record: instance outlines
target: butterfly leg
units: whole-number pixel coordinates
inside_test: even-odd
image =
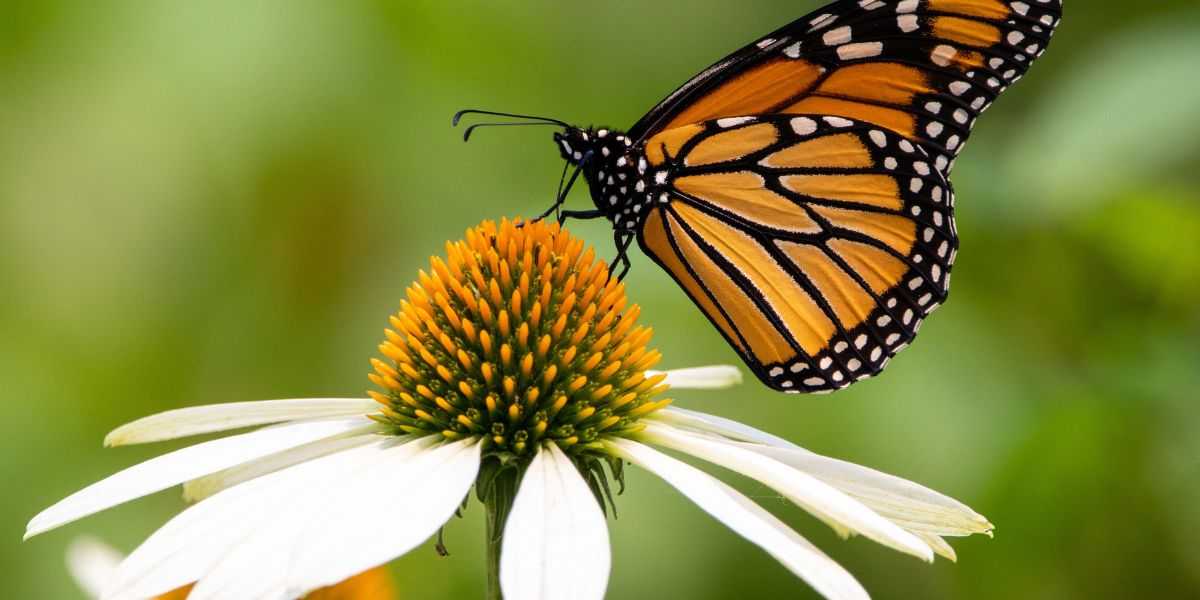
[[[617,250],[617,255],[613,260],[609,267],[609,276],[611,279],[619,264],[620,266],[620,272],[617,276],[617,280],[623,280],[632,266],[628,256],[628,250],[635,236],[634,232],[626,230],[617,230],[614,234],[614,240]]]
[[[553,205],[541,214],[530,221],[537,222],[543,220],[553,214],[558,215],[559,210],[563,202],[562,199],[558,199]],[[561,217],[558,218],[561,222]]]
[[[540,221],[555,213],[557,219],[559,210],[565,201],[565,197],[563,190],[566,180],[567,173],[570,166],[568,161],[564,166],[558,187],[558,189],[555,194],[555,202],[544,212],[532,220],[534,222]]]
[[[559,185],[559,190],[556,194],[556,199],[552,206],[532,221],[541,221],[554,213],[560,225],[561,225],[565,219],[573,215],[565,214],[560,211],[571,189],[586,165],[592,158],[593,152],[589,150],[583,157],[577,165],[569,180],[564,181],[567,170],[571,165],[569,162],[564,165],[564,170]]]
[[[558,222],[561,226],[567,219],[592,219],[606,216],[603,210],[598,210],[574,211],[569,210],[567,211],[561,211],[558,217]]]

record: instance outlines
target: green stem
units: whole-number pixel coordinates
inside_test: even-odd
[[[487,514],[486,542],[487,552],[487,589],[486,600],[503,600],[499,577],[502,536],[502,523],[498,523],[498,519],[493,513],[492,507],[488,507]]]
[[[498,460],[489,460],[483,465],[477,485],[480,498],[485,507],[486,519],[487,586],[486,600],[504,600],[500,584],[500,567],[504,528],[516,494],[522,470],[511,465],[501,466]]]

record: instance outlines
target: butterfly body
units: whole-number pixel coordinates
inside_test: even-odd
[[[637,145],[623,132],[607,128],[580,128],[572,127],[554,136],[563,158],[571,165],[579,167],[590,191],[596,210],[609,220],[617,232],[634,232],[652,204],[650,193],[657,187],[646,171],[646,163],[642,145]]]
[[[1062,15],[1062,0],[838,0],[755,41],[699,73],[648,112],[627,132],[566,127],[554,137],[564,158],[587,181],[596,210],[561,212],[564,217],[605,217],[612,222],[620,263],[633,240],[678,283],[752,370],[768,387],[787,392],[827,393],[876,374],[915,337],[925,317],[945,301],[958,244],[950,173],[979,116],[1043,54]]]

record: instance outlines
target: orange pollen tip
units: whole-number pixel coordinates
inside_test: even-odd
[[[600,373],[598,377],[602,380],[607,380],[612,378],[620,369],[623,363],[619,360],[614,361],[610,361]]]
[[[633,392],[629,392],[618,397],[610,406],[615,409],[623,407],[635,400],[638,396],[638,394]]]
[[[568,386],[568,390],[571,392],[576,392],[587,384],[588,380],[586,376],[581,375],[575,378]]]
[[[391,366],[381,360],[373,357],[370,362],[374,370],[381,375],[391,377],[398,377],[399,373]],[[385,346],[382,348],[386,348],[386,344]]]

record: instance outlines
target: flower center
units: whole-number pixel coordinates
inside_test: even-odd
[[[478,435],[489,453],[526,455],[542,441],[552,441],[572,456],[599,450],[601,437],[627,435],[643,428],[636,421],[671,402],[653,398],[666,389],[662,375],[647,377],[645,371],[657,363],[661,354],[646,347],[653,331],[636,323],[641,308],[627,303],[623,284],[609,277],[607,266],[584,243],[556,225],[540,222],[517,224],[504,220],[498,225],[489,221],[467,231],[464,240],[447,244],[447,258],[431,258],[431,273],[421,272],[391,323],[380,351],[389,361],[374,359],[371,380],[385,391],[370,393],[383,406],[381,420],[408,434],[440,434],[449,440]]]

